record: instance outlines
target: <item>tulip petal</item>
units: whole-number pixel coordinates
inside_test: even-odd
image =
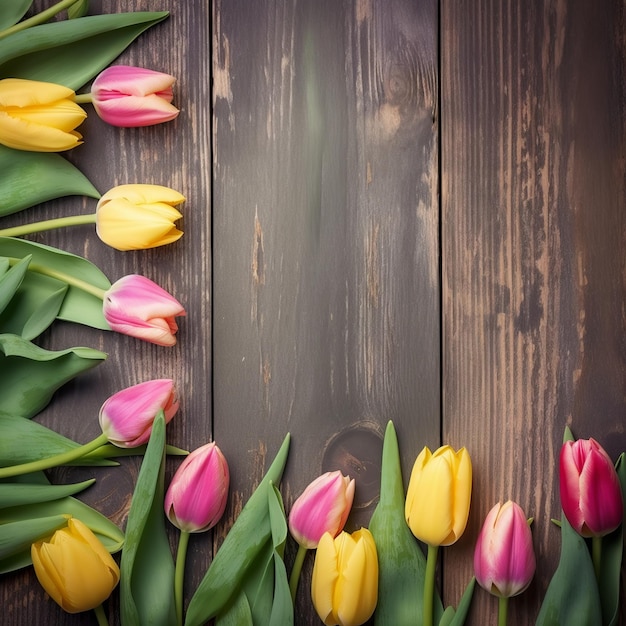
[[[317,613],[325,624],[337,624],[336,617],[333,610],[334,592],[339,576],[338,555],[333,538],[329,533],[325,533],[320,540],[317,548],[312,577],[311,590],[312,600]]]
[[[77,131],[67,132],[52,127],[39,125],[10,116],[5,111],[0,111],[0,143],[9,148],[42,152],[56,152],[68,150],[80,145],[82,137]]]
[[[154,93],[162,92],[171,94],[171,89],[176,80],[172,75],[138,67],[117,65],[106,68],[94,81],[92,85],[92,93],[96,93],[98,98],[107,97],[107,92],[140,96],[144,96]]]
[[[179,110],[169,102],[155,94],[143,96],[124,96],[117,99],[110,99],[93,103],[98,115],[109,124],[120,127],[139,127],[153,125],[173,120],[179,115]]]
[[[8,78],[0,80],[0,108],[15,107],[24,108],[33,106],[50,104],[60,100],[68,100],[74,97],[74,91],[66,86],[48,82],[36,81],[14,78]]]

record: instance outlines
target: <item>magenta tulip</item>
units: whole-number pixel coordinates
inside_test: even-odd
[[[91,101],[99,117],[109,124],[120,127],[138,127],[152,125],[172,120],[179,114],[178,109],[171,104],[173,97],[172,87],[176,79],[167,74],[137,67],[117,65],[109,67],[100,73],[93,82],[91,89]]]
[[[111,444],[124,448],[132,448],[147,443],[150,437],[154,420],[159,411],[163,410],[166,424],[172,419],[179,407],[179,402],[174,389],[173,381],[168,379],[158,379],[141,383],[119,391],[106,400],[100,409],[99,420],[102,431]]]
[[[592,438],[586,440],[566,441],[561,448],[560,457],[560,492],[562,509],[570,525],[583,537],[601,537],[615,530],[621,524],[623,513],[622,496],[619,478],[610,457],[597,441]]]
[[[352,506],[355,489],[355,480],[342,475],[339,470],[332,472],[328,472],[320,476],[311,483],[307,487],[294,503],[291,509],[289,517],[289,528],[292,535],[299,545],[307,549],[315,549],[326,531],[334,537],[342,531]]]
[[[536,563],[530,528],[524,512],[518,504],[510,500],[502,505],[498,503],[488,513],[478,538],[474,555],[474,568],[477,582],[485,589],[500,598],[507,598],[520,594],[528,587],[535,573]]]
[[[204,532],[215,526],[222,516],[226,507],[229,485],[229,469],[226,459],[217,445],[211,442],[191,452],[181,464],[173,477],[165,496],[164,505],[166,515],[171,523],[182,531],[193,533]]]
[[[176,344],[175,334],[178,329],[175,316],[185,316],[185,311],[181,304],[171,295],[149,279],[139,275],[128,275],[115,282],[106,293],[103,302],[103,310],[104,316],[112,330],[163,346],[171,346]]]

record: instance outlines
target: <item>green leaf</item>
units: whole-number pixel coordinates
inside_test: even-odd
[[[0,467],[7,467],[37,460],[64,453],[79,447],[79,444],[35,421],[19,416],[4,413],[0,410]],[[69,465],[94,466],[113,466],[120,464],[98,456],[87,455],[74,461]]]
[[[58,21],[31,27],[0,40],[0,78],[14,77],[51,82],[64,85],[76,90],[84,85],[122,53],[139,35],[168,16],[168,12],[128,12],[105,15],[97,15]]]
[[[4,523],[28,524],[30,520],[60,516],[71,516],[80,520],[90,528],[110,553],[118,552],[122,548],[124,541],[124,533],[111,521],[99,512],[73,497],[69,496],[61,499],[27,505],[8,508],[0,511],[0,520]],[[0,573],[6,573],[32,564],[30,556],[30,544],[26,549],[0,561]],[[36,473],[19,478],[24,478],[39,482]]]
[[[560,561],[548,587],[535,626],[584,626],[602,623],[600,599],[591,557],[586,542],[571,526],[563,514],[561,520],[561,548]]]
[[[174,564],[167,536],[163,509],[164,491],[165,425],[164,413],[162,409],[155,419],[147,448],[139,474],[129,513],[126,531],[126,543],[121,557],[120,597],[121,623],[127,626],[140,626],[145,624],[170,626],[176,622],[174,594]]]
[[[69,284],[62,278],[51,278],[33,270],[38,266],[43,266],[46,270],[64,276],[71,276],[74,280],[82,282],[104,291],[110,288],[111,283],[104,273],[95,265],[84,258],[56,248],[17,238],[0,237],[0,257],[21,258],[32,254],[30,269],[22,284],[22,289],[45,290],[49,293],[58,289],[62,284]],[[102,299],[74,285],[70,285],[57,318],[103,330],[110,330],[102,311]]]
[[[0,314],[4,311],[13,298],[23,280],[32,257],[29,255],[20,260],[19,262],[3,273],[0,279]]]
[[[49,536],[56,530],[67,524],[67,516],[61,515],[56,515],[49,517],[43,517],[32,519],[21,520],[17,522],[6,522],[0,523],[0,564],[4,558],[11,557],[30,549],[31,544]]]
[[[619,619],[620,585],[624,540],[624,522],[614,532],[602,538],[601,553],[600,582],[599,586],[603,620],[603,626],[617,626]],[[626,454],[622,453],[616,463],[616,469],[621,485],[624,508],[623,520],[626,520]]]
[[[78,375],[100,364],[107,357],[105,353],[90,348],[76,347],[58,351],[51,351],[41,348],[30,342],[12,334],[0,334],[0,396],[2,400],[2,409],[5,413],[30,418],[37,414],[48,404],[56,390]]]
[[[397,436],[393,423],[389,420],[385,432],[382,457],[380,499],[372,516],[369,527],[376,543],[379,565],[379,596],[373,622],[377,626],[401,626],[415,623],[415,616],[423,616],[423,609],[426,557],[405,521],[405,496]],[[435,591],[433,610],[435,624],[439,621],[443,612],[442,601]]]
[[[33,0],[3,0],[0,4],[0,32],[5,29],[10,27],[20,21],[27,12],[31,5]]]
[[[473,597],[473,595],[476,579],[472,576],[462,596],[458,606],[452,617],[451,621],[445,623],[449,624],[449,626],[461,626],[465,623]],[[441,623],[440,621],[440,626],[444,626]]]
[[[290,435],[287,434],[274,460],[260,483],[245,505],[231,528],[189,603],[185,622],[186,626],[200,626],[223,611],[227,604],[236,596],[244,579],[253,563],[271,538],[271,528],[267,489],[270,484],[276,484],[280,482],[289,451]]]
[[[68,289],[68,285],[64,285],[41,299],[38,306],[29,317],[25,319],[23,326],[20,332],[14,334],[20,334],[24,339],[33,340],[43,333],[54,321],[58,315],[65,299]]]
[[[215,626],[254,626],[251,609],[246,594],[240,589],[232,601],[226,606],[225,610],[218,615],[215,620]]]
[[[94,483],[96,479],[90,479],[79,483],[64,485],[48,485],[26,484],[15,482],[4,482],[0,483],[0,510],[15,506],[19,506],[41,502],[45,502],[62,498],[73,495],[85,489]]]
[[[77,0],[68,10],[68,16],[70,19],[74,19],[85,16],[87,14],[89,7],[89,0]]]
[[[64,157],[56,153],[42,153],[16,150],[0,145],[0,170],[2,174],[0,201],[0,217],[15,213],[49,200],[69,196],[86,196],[98,199],[101,194],[82,173]]]

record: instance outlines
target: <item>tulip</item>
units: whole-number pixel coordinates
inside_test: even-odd
[[[173,381],[166,379],[149,381],[132,386],[116,393],[104,402],[99,413],[99,422],[103,432],[90,442],[56,455],[16,465],[0,467],[0,479],[17,476],[68,464],[88,455],[107,443],[123,448],[136,448],[149,440],[154,420],[159,413],[163,412],[166,423],[170,421],[178,410],[179,404],[173,386]]]
[[[120,570],[108,551],[88,527],[78,519],[70,518],[66,527],[56,531],[49,540],[35,542],[31,547],[31,555],[36,576],[44,589],[57,604],[68,613],[77,613],[93,609],[102,614],[101,604],[109,597],[119,581]]]
[[[502,505],[498,503],[490,511],[486,517],[478,538],[474,554],[474,567],[476,579],[483,588],[499,598],[499,625],[503,626],[506,622],[508,598],[520,594],[528,587],[535,573],[536,563],[529,523],[521,507],[516,503],[510,500]]]
[[[322,536],[327,532],[334,538],[344,527],[353,503],[356,482],[338,471],[324,473],[310,483],[293,504],[289,517],[289,530],[299,546],[290,580],[290,587],[293,600],[295,597],[301,570],[307,550],[316,548]]]
[[[176,79],[171,75],[142,68],[118,65],[109,67],[100,73],[92,83],[91,93],[81,99],[91,101],[98,116],[107,123],[119,127],[141,127],[169,121],[177,117],[179,110],[171,104],[173,97],[172,87]]]
[[[175,334],[178,328],[174,317],[185,315],[185,311],[181,304],[167,292],[150,280],[140,275],[127,275],[114,283],[104,295],[103,302],[103,311],[105,319],[113,330],[160,345],[167,346],[175,345],[176,341]]]
[[[587,440],[566,441],[561,448],[560,457],[560,493],[563,512],[571,526],[583,537],[601,537],[615,530],[621,523],[623,514],[622,495],[618,476],[610,457],[598,442],[591,438]]]
[[[312,577],[311,595],[316,612],[326,626],[357,626],[366,622],[374,612],[378,598],[378,563],[376,547],[373,537],[368,529],[363,528],[351,534],[343,531],[334,539],[330,533],[325,533],[320,540],[317,548]]]
[[[82,136],[75,130],[87,116],[85,112],[74,100],[74,91],[64,86],[52,83],[12,78],[0,79],[0,143],[10,148],[21,150],[43,152],[55,152],[68,150],[77,146],[81,143]]]
[[[99,414],[99,422],[103,432],[110,443],[122,448],[133,448],[148,442],[152,429],[154,419],[159,411],[163,410],[166,424],[172,419],[179,407],[179,401],[175,392],[173,381],[169,379],[156,379],[137,384],[122,390],[109,397],[101,407]]]
[[[450,545],[457,541],[465,530],[469,513],[472,479],[472,468],[470,456],[464,447],[455,452],[448,444],[439,448],[433,454],[426,446],[415,461],[410,478],[405,503],[405,516],[407,523],[415,537],[428,545],[427,561],[424,590],[424,626],[432,626],[432,615],[435,571],[438,547]]]
[[[226,459],[217,445],[211,442],[191,452],[182,463],[174,475],[165,496],[164,503],[165,513],[171,523],[181,531],[177,553],[175,579],[175,599],[178,626],[183,624],[183,590],[184,570],[189,537],[190,533],[204,532],[215,526],[223,515],[227,502],[229,483],[229,469]]]
[[[128,184],[115,187],[103,195],[97,204],[96,217],[96,231],[100,239],[109,246],[122,251],[145,249],[169,244],[179,239],[184,234],[174,226],[174,222],[183,216],[175,207],[186,199],[178,192],[163,186],[144,184]]]

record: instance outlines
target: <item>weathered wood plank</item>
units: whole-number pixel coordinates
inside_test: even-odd
[[[357,496],[351,526],[367,524],[378,492],[381,434],[387,420],[393,419],[399,432],[407,472],[422,445],[439,443],[439,272],[437,174],[437,10],[435,2],[382,1],[338,2],[258,2],[252,11],[247,1],[227,1],[214,4],[214,288],[214,382],[215,438],[234,461],[231,516],[235,514],[287,431],[294,436],[283,491],[288,506],[309,481],[325,470],[341,468],[357,479]],[[309,572],[304,572],[296,612],[299,624],[317,623],[308,598]]]
[[[176,296],[187,307],[187,317],[180,320],[179,343],[172,350],[118,335],[59,323],[41,339],[41,344],[56,349],[82,344],[109,352],[108,361],[61,390],[47,410],[37,420],[80,442],[88,441],[99,433],[97,417],[100,405],[112,393],[127,386],[153,378],[174,378],[181,397],[181,411],[168,428],[168,442],[189,449],[207,442],[211,436],[211,271],[210,188],[211,182],[210,141],[210,56],[209,13],[202,3],[181,3],[174,0],[91,1],[91,14],[136,11],[170,10],[170,18],[143,34],[119,59],[118,63],[142,66],[176,75],[174,104],[182,110],[176,121],[150,128],[122,129],[106,126],[91,110],[81,129],[85,143],[69,155],[102,193],[116,184],[135,182],[162,184],[179,190],[188,199],[182,209],[184,237],[174,245],[149,251],[121,253],[110,249],[99,241],[92,227],[81,227],[38,235],[32,239],[85,256],[97,264],[113,280],[132,272],[146,275]],[[93,614],[66,615],[43,592],[30,568],[21,574],[3,576],[0,585],[3,623],[31,625],[52,622],[60,625],[93,624]],[[121,468],[85,470],[70,467],[53,473],[55,480],[67,482],[94,476],[98,482],[80,497],[124,527],[140,460],[123,460]],[[41,219],[95,211],[95,201],[69,197],[5,219],[7,226]],[[192,537],[189,553],[188,589],[193,591],[210,561],[210,536]],[[116,591],[110,604],[111,625],[118,623]],[[167,468],[169,477],[179,462],[170,459]],[[51,6],[48,0],[36,1],[36,8]],[[171,533],[173,546],[177,534]]]
[[[510,606],[510,624],[532,624],[558,556],[558,531],[549,520],[559,515],[557,456],[566,423],[578,437],[597,437],[615,459],[626,447],[624,428],[626,364],[624,349],[625,260],[624,5],[619,1],[597,4],[557,1],[546,2],[441,2],[443,331],[444,389],[444,440],[469,447],[475,466],[475,495],[467,534],[458,545],[445,552],[446,599],[454,604],[471,574],[474,540],[487,511],[499,500],[516,499],[534,520],[533,530],[538,557],[538,573],[530,589]],[[482,591],[475,596],[472,624],[496,620],[496,603]]]

